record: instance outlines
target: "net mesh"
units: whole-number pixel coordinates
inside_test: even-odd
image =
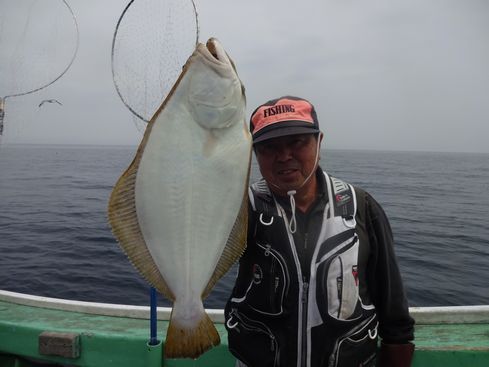
[[[181,71],[182,67],[195,48],[198,38],[198,24],[196,8],[192,0],[134,0],[129,2],[122,14],[114,32],[112,50],[112,70],[115,87],[123,102],[130,111],[142,121],[148,122],[166,97]]]
[[[60,0],[0,0],[0,97],[13,97],[33,93],[50,85],[60,78],[69,68],[73,62],[78,48],[78,28],[74,14],[66,1]]]

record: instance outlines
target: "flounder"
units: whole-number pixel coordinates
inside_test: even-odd
[[[108,214],[113,233],[132,263],[149,283],[174,303],[165,345],[166,358],[196,357],[220,342],[219,335],[205,311],[202,301],[243,252],[246,245],[247,221],[247,192],[251,155],[251,137],[245,119],[245,92],[232,61],[218,41],[212,37],[206,44],[199,44],[184,66],[181,74],[167,97],[149,123],[133,161],[117,182],[110,196]]]

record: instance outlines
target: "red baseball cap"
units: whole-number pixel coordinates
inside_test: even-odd
[[[279,98],[271,100],[257,107],[251,116],[250,123],[250,129],[253,139],[253,143],[261,142],[270,139],[283,136],[299,134],[316,133],[320,133],[318,119],[314,107],[309,101],[298,97],[288,96],[284,96]]]

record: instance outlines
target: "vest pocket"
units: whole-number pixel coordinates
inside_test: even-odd
[[[248,306],[257,312],[268,315],[277,316],[283,314],[283,303],[288,290],[289,278],[288,270],[281,255],[267,244],[261,244],[257,243],[257,248],[258,254],[256,262],[252,265],[252,279],[244,297]]]
[[[335,247],[339,249],[328,258],[324,258],[317,266],[316,272],[318,289],[317,294],[318,304],[322,314],[326,309],[329,316],[341,320],[349,320],[360,316],[361,310],[359,299],[358,268],[357,269],[358,257],[358,238],[356,235]],[[326,315],[322,315],[324,320]]]
[[[279,365],[279,358],[280,350],[278,342],[271,330],[264,323],[250,319],[236,309],[231,309],[228,320],[225,325],[228,331],[229,349],[237,358],[248,366],[262,366],[273,367]],[[238,349],[233,347],[238,345]]]
[[[330,357],[329,363],[329,367],[359,367],[357,366],[371,367],[375,366],[377,350],[377,334],[378,322],[375,314],[363,322],[350,330],[350,331],[336,341],[333,352]]]

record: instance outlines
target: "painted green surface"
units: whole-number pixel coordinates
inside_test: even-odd
[[[449,367],[489,367],[489,324],[446,324],[444,325],[416,325],[415,334],[416,351],[414,357],[413,366],[418,367],[444,366]]]
[[[91,315],[79,313],[58,311],[11,304],[0,301],[0,367],[32,367],[31,359],[46,360],[66,365],[98,367],[116,366],[121,367],[183,367],[197,366],[199,367],[234,367],[234,359],[227,350],[227,340],[225,328],[220,324],[216,325],[221,336],[222,344],[206,353],[196,360],[163,360],[163,346],[148,347],[149,321],[145,320]],[[416,349],[413,367],[489,367],[489,324],[467,324],[461,325],[416,325]],[[80,358],[74,359],[38,355],[38,335],[44,331],[79,333],[81,353]],[[158,326],[158,335],[162,340],[167,327],[167,322],[159,321]]]
[[[416,349],[421,350],[453,350],[451,351],[463,350],[484,351],[489,354],[489,324],[447,324],[443,325],[416,325],[415,329],[416,343]]]
[[[37,308],[0,302],[0,353],[6,354],[19,355],[40,360],[44,359],[59,363],[78,366],[103,367],[109,366],[128,367],[157,367],[162,366],[163,348],[148,348],[147,343],[149,336],[149,321],[147,320],[100,316],[72,312],[68,312]],[[79,333],[80,337],[81,356],[76,359],[70,359],[52,356],[42,356],[38,354],[38,335],[44,331]],[[216,326],[221,336],[222,344],[206,353],[196,360],[184,359],[163,361],[163,366],[234,366],[234,359],[227,351],[225,326],[217,324]],[[160,339],[166,332],[168,322],[158,321],[158,335]]]

